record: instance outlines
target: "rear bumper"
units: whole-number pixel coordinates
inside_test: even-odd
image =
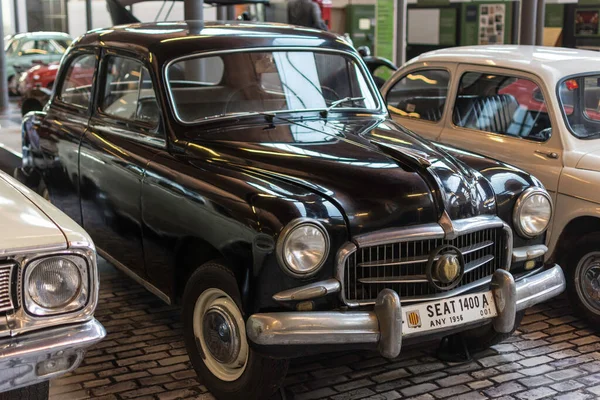
[[[246,325],[247,335],[251,342],[262,348],[301,345],[367,345],[378,348],[382,355],[389,358],[397,357],[400,352],[403,338],[409,335],[402,333],[402,311],[401,300],[396,292],[386,289],[379,294],[373,311],[280,312],[275,313],[253,314],[248,320]],[[498,315],[490,320],[497,332],[510,332],[514,327],[515,313],[559,295],[566,287],[565,278],[562,270],[557,264],[553,267],[516,282],[510,273],[501,269],[494,273],[490,287],[494,295]],[[420,334],[412,333],[411,338]]]
[[[106,331],[96,319],[84,323],[29,333],[19,336],[0,340],[0,393],[42,382],[64,374],[77,368],[81,362],[88,347],[98,342],[105,337]]]

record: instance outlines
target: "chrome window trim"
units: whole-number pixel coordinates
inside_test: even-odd
[[[553,202],[551,197],[545,189],[538,187],[529,187],[521,193],[515,204],[513,211],[512,220],[514,228],[519,235],[520,236],[526,239],[531,239],[540,235],[544,233],[549,227],[553,216],[554,208]],[[544,196],[548,200],[550,207],[550,217],[546,226],[542,231],[537,234],[533,235],[526,234],[522,229],[520,222],[520,215],[522,210],[523,204],[527,199],[534,195],[538,195],[538,194]]]
[[[187,122],[181,119],[176,107],[172,94],[172,90],[168,76],[168,69],[175,63],[195,58],[202,58],[211,56],[244,52],[268,52],[284,51],[315,52],[337,54],[349,56],[357,64],[361,71],[365,80],[369,85],[369,89],[373,98],[377,103],[375,109],[358,108],[347,108],[359,112],[372,112],[376,111],[380,114],[388,114],[387,109],[381,95],[377,89],[372,77],[361,58],[351,51],[327,48],[304,46],[274,46],[266,47],[262,47],[240,48],[234,49],[199,52],[175,58],[164,64],[161,76],[164,80],[167,91],[167,95],[169,106],[175,118],[181,125],[192,126],[208,122],[218,121],[224,119],[229,119],[245,115],[254,115],[259,112],[230,113],[232,114],[203,118],[204,119],[191,122]],[[319,112],[323,109],[304,109],[302,110],[285,110],[279,112]],[[273,113],[278,111],[261,111],[261,113]]]
[[[506,236],[505,265],[503,269],[510,271],[512,261],[513,239],[512,228],[496,215],[483,215],[451,222],[452,230],[445,233],[442,225],[449,221],[440,221],[440,223],[431,223],[412,227],[388,229],[371,233],[356,236],[352,242],[345,243],[338,251],[336,256],[335,277],[340,283],[340,300],[349,307],[355,307],[373,305],[376,301],[349,301],[345,295],[345,265],[348,257],[362,247],[367,247],[418,240],[437,239],[448,239],[486,229],[502,228]],[[443,293],[427,296],[416,297],[409,299],[399,299],[404,303],[412,303],[423,301],[438,300],[454,296],[487,284],[492,280],[490,276]]]
[[[84,258],[88,266],[88,272],[89,282],[87,303],[81,308],[75,311],[56,315],[44,316],[38,316],[32,315],[25,310],[23,297],[25,292],[24,287],[20,289],[21,293],[19,299],[20,307],[13,312],[9,312],[6,317],[11,336],[38,329],[73,323],[84,322],[91,320],[98,302],[99,282],[96,253],[92,247],[82,248],[72,248],[53,252],[29,254],[25,255],[15,256],[14,259],[19,265],[19,274],[21,277],[29,263],[43,257],[49,257],[59,255],[76,255]],[[25,286],[25,280],[21,278],[22,286]]]

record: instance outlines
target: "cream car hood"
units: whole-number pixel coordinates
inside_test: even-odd
[[[600,149],[596,149],[584,155],[578,162],[576,168],[579,169],[594,171],[600,172]]]
[[[0,171],[0,225],[4,229],[0,229],[0,255],[8,255],[66,249],[73,246],[93,243],[85,231],[67,216],[44,199],[5,173]]]

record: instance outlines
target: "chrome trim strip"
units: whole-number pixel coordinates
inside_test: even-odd
[[[530,260],[540,257],[546,254],[549,249],[544,245],[534,245],[532,246],[521,247],[513,249],[512,254],[512,262],[518,262]]]
[[[359,110],[359,112],[376,112],[380,115],[388,113],[384,103],[377,89],[371,74],[367,69],[363,61],[354,53],[349,51],[327,48],[303,46],[282,46],[274,47],[255,47],[208,51],[191,54],[175,58],[171,60],[163,66],[162,76],[164,80],[168,92],[167,97],[172,112],[178,122],[184,125],[196,125],[205,122],[212,122],[224,119],[234,118],[242,115],[225,115],[210,117],[203,120],[188,122],[182,120],[178,112],[173,99],[171,86],[167,75],[169,67],[175,63],[189,59],[198,58],[204,58],[209,56],[244,52],[256,52],[297,51],[341,54],[348,56],[354,60],[359,67],[365,79],[370,85],[369,89],[373,98],[377,103],[375,109],[353,109],[354,111]],[[322,111],[322,109],[308,109],[306,110],[286,110],[289,111],[299,111],[303,112]],[[278,110],[271,111],[262,111],[266,113],[272,113]]]
[[[357,267],[367,268],[411,264],[421,263],[425,263],[429,261],[429,257],[406,257],[399,261],[391,260],[390,262],[386,262],[370,261],[371,262],[358,263]],[[467,255],[476,251],[481,250],[493,245],[495,242],[488,240],[473,245],[464,247],[459,249],[462,255]],[[440,256],[436,256],[433,260],[438,260]]]
[[[396,243],[419,240],[432,239],[443,239],[445,234],[441,226],[435,222],[427,224],[402,228],[391,228],[365,234],[355,236],[354,241],[358,247],[368,247],[391,243]]]
[[[102,249],[97,247],[97,252],[114,266],[120,270],[136,282],[158,297],[162,300],[169,305],[172,305],[171,300],[168,295],[163,292],[142,278],[136,273],[115,259]]]
[[[409,283],[424,283],[428,282],[426,275],[408,275],[397,278],[387,278],[383,277],[375,278],[362,278],[358,280],[360,283],[367,284],[390,283],[388,284]]]
[[[455,237],[471,233],[485,229],[499,228],[503,227],[504,223],[498,216],[494,215],[483,215],[465,219],[452,221],[454,236]]]
[[[275,294],[271,297],[276,301],[280,302],[301,301],[313,299],[325,296],[326,295],[339,292],[341,288],[340,282],[336,279],[328,279],[328,280],[311,283],[306,285],[286,290]]]
[[[464,273],[467,273],[479,268],[485,264],[493,260],[494,256],[489,254],[482,257],[480,258],[472,261],[466,264],[464,269]]]

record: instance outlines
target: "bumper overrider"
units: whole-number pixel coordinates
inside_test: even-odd
[[[93,319],[87,322],[36,331],[0,340],[0,392],[3,392],[38,383],[57,377],[73,370],[79,366],[85,354],[85,350],[105,337],[106,331],[97,320]]]
[[[246,324],[247,336],[257,346],[326,345],[366,345],[378,349],[383,357],[394,358],[400,354],[403,338],[417,337],[423,334],[417,332],[403,333],[403,317],[401,300],[397,293],[389,289],[384,289],[379,293],[373,311],[325,311],[264,313],[251,315]],[[516,313],[558,295],[565,290],[566,285],[563,271],[557,264],[536,274],[523,278],[516,282],[512,274],[505,270],[498,270],[493,274],[489,288],[493,295],[497,313],[495,317],[483,320],[492,324],[494,330],[500,333],[508,333],[514,329]],[[308,287],[306,291],[327,290],[325,285],[318,289]],[[336,283],[329,280],[329,286]]]

